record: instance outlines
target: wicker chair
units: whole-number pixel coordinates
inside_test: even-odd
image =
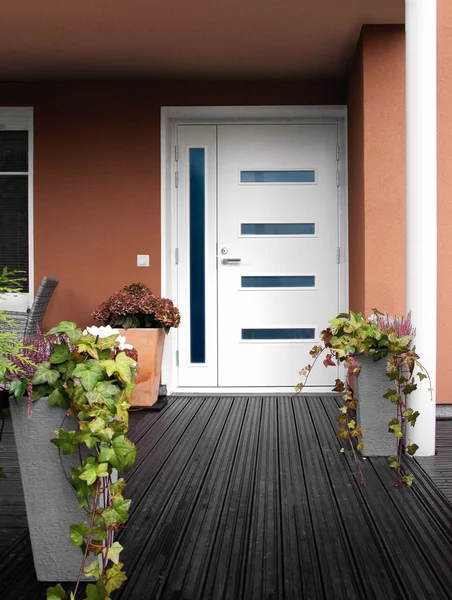
[[[52,295],[59,281],[57,278],[44,277],[42,280],[32,305],[28,312],[24,312],[10,311],[6,310],[2,312],[15,322],[15,328],[20,336],[24,339],[35,334],[38,326],[42,330],[43,319],[48,305]]]

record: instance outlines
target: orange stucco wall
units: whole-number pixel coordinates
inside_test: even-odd
[[[405,313],[405,103],[404,30],[398,27],[364,27],[350,71],[348,86],[349,129],[349,201],[350,273],[350,308],[368,313],[373,306],[392,313]],[[451,304],[452,288],[452,170],[450,166],[452,158],[452,115],[450,108],[452,100],[452,4],[447,0],[438,0],[438,299],[438,343],[436,397],[438,403],[452,403],[448,380],[449,370],[448,352],[452,333]]]
[[[405,313],[405,92],[404,29],[398,26],[384,27],[365,26],[363,30],[350,71],[348,108],[349,162],[349,225],[350,271],[350,309],[369,314],[374,307],[391,314]]]
[[[224,82],[194,82],[149,81],[143,82],[89,83],[0,83],[0,101],[3,106],[33,106],[35,110],[34,127],[34,269],[36,286],[44,275],[59,277],[60,283],[51,302],[44,326],[48,327],[62,319],[77,321],[81,326],[91,322],[90,313],[96,305],[121,286],[134,281],[144,281],[157,293],[160,289],[160,107],[175,105],[257,105],[346,104],[346,91],[341,82],[309,83],[300,81]],[[136,254],[150,254],[150,269],[136,267]]]

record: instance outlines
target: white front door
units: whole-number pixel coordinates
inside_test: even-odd
[[[179,166],[178,221],[179,239],[178,298],[183,320],[179,333],[179,385],[199,387],[293,387],[300,379],[299,370],[310,362],[309,350],[319,339],[319,333],[339,309],[339,274],[337,256],[339,198],[337,180],[338,125],[328,124],[226,125],[178,126]],[[325,370],[321,364],[311,376],[310,385],[329,385],[336,377],[335,369]]]

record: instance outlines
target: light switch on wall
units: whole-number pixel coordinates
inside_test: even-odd
[[[137,255],[137,266],[140,267],[149,267],[149,255]]]

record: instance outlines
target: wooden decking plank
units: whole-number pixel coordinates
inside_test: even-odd
[[[186,429],[198,425],[194,422],[198,413],[204,405],[205,398],[195,398],[189,404],[184,397],[182,410],[171,409],[166,412],[164,418],[160,419],[148,430],[148,434],[142,442],[138,442],[136,463],[127,474],[127,487],[124,494],[133,499],[133,503],[138,506],[142,497],[146,494],[147,489],[161,466],[165,464],[166,459],[176,450],[183,453],[184,449],[179,447],[179,441],[185,434]],[[158,454],[154,451],[158,446]]]
[[[452,420],[448,419],[436,421],[436,455],[432,457],[416,457],[416,460],[427,473],[449,501],[452,502]]]
[[[372,515],[363,499],[360,489],[361,481],[359,475],[352,473],[340,450],[344,446],[336,436],[338,423],[334,418],[339,414],[330,399],[310,398],[308,404],[320,442],[320,447],[326,462],[331,484],[342,520],[344,530],[347,534],[349,541],[354,553],[354,560],[357,566],[363,592],[366,598],[378,600],[382,598],[400,598],[403,589],[399,583],[396,571],[393,567],[389,556],[383,551],[377,540],[379,533],[375,527]],[[367,465],[363,464],[363,469],[367,473]]]
[[[434,576],[429,578],[432,584],[429,591],[430,597],[444,597],[449,591],[452,585],[452,576],[450,568],[450,560],[444,560],[452,541],[451,535],[440,526],[432,513],[426,510],[427,507],[418,493],[420,485],[419,480],[414,483],[412,488],[404,487],[397,490],[398,494],[390,494],[396,516],[396,524],[404,523],[409,534],[407,539],[411,542],[412,547],[408,556],[416,566],[419,561],[421,566],[416,568],[425,574],[430,573]],[[373,458],[371,462],[373,467],[383,482],[387,479],[387,458]],[[452,518],[452,509],[448,513]]]
[[[301,455],[306,481],[310,510],[320,563],[323,567],[322,576],[325,598],[334,598],[338,600],[362,600],[362,596],[353,556],[347,537],[342,527],[340,516],[335,505],[334,494],[329,482],[328,472],[323,458],[319,450],[319,442],[313,424],[306,397],[299,396],[293,399],[295,421],[298,433],[299,451]]]
[[[425,598],[437,598],[438,589],[434,576],[429,576],[417,541],[412,539],[411,532],[405,521],[398,518],[397,504],[403,505],[403,493],[401,489],[395,486],[396,476],[387,466],[387,459],[368,459],[362,462],[366,463],[365,472],[366,486],[359,487],[363,500],[367,505],[375,523],[375,540],[382,546],[382,550],[391,560],[390,564],[394,565],[399,580],[403,585],[405,596],[411,599],[425,600]],[[345,456],[352,470],[356,467],[347,452]],[[329,406],[328,410],[332,420],[334,407]],[[380,469],[383,460],[386,469]]]
[[[223,428],[217,440],[212,439],[208,449],[212,458],[200,488],[177,553],[173,555],[166,571],[167,575],[162,586],[161,598],[172,598],[177,595],[187,598],[191,598],[202,595],[210,567],[216,539],[225,505],[230,498],[230,484],[244,423],[248,403],[247,399],[234,399]],[[222,539],[222,552],[227,554],[229,549]],[[221,598],[219,590],[215,590],[214,598]],[[215,571],[220,566],[215,563]]]
[[[233,464],[232,463],[228,495],[225,499],[216,537],[211,550],[210,568],[208,570],[204,585],[203,595],[198,597],[226,600],[231,597],[242,598],[241,586],[243,582],[241,578],[241,568],[246,565],[246,561],[250,527],[252,516],[252,500],[255,482],[255,474],[260,432],[263,399],[254,397],[247,400],[247,406]]]
[[[217,399],[206,399],[206,407],[200,416],[204,422],[202,427],[197,426],[197,431],[190,433],[187,427],[188,433],[162,468],[152,489],[139,508],[138,513],[146,512],[146,518],[151,519],[154,512],[155,524],[145,532],[144,538],[139,534],[142,527],[140,522],[135,522],[131,528],[127,530],[127,535],[133,534],[133,544],[140,549],[140,555],[132,567],[133,575],[139,579],[137,589],[132,582],[132,596],[145,593],[154,598],[167,575],[167,566],[172,553],[176,551],[187,520],[191,514],[202,481],[212,458],[209,449],[212,439],[216,440],[222,429],[233,399],[223,398],[220,403]]]
[[[252,600],[260,600],[264,598],[282,598],[282,584],[283,584],[281,539],[279,473],[277,425],[277,398],[265,397],[263,400],[258,451],[255,469],[255,482],[250,513],[251,517],[249,533],[247,537],[249,541],[246,560],[242,565],[241,571],[243,583],[242,591],[242,597]]]
[[[316,543],[308,498],[308,494],[301,456],[298,451],[298,435],[293,414],[293,406],[291,397],[280,397],[278,404],[278,437],[280,477],[281,527],[281,533],[283,541],[283,560],[284,596],[285,600],[300,600],[300,598],[322,598],[324,594],[321,573],[321,567],[318,548]],[[294,402],[299,400],[295,397]]]
[[[138,445],[138,465],[125,476],[133,499],[131,519],[118,538],[126,546],[123,554],[129,580],[114,598],[124,600],[349,600],[418,600],[451,598],[452,580],[452,507],[420,465],[424,458],[410,461],[416,480],[411,490],[391,487],[392,477],[384,459],[365,460],[364,469],[368,486],[362,487],[350,470],[350,456],[337,453],[340,443],[336,436],[337,399],[330,397],[293,397],[206,398],[198,396],[172,399],[160,413],[133,413],[130,434]],[[49,583],[36,583],[28,535],[10,527],[7,534],[19,537],[1,556],[0,596],[6,600],[37,600],[43,598]],[[8,523],[5,513],[13,520],[24,516],[23,493],[19,499],[19,474],[14,455],[14,441],[11,433],[0,459],[8,457],[14,501],[7,495],[0,516],[0,528]],[[439,486],[448,487],[448,473],[452,472],[451,421],[438,425],[438,455],[428,461]]]
[[[412,599],[425,600],[425,598],[438,598],[438,587],[434,576],[429,576],[422,555],[416,541],[412,539],[410,530],[404,521],[399,519],[396,507],[399,502],[403,507],[403,497],[401,489],[393,485],[396,479],[395,475],[386,467],[381,480],[378,473],[378,459],[368,459],[364,462],[373,468],[365,468],[366,487],[360,486],[360,490],[364,501],[366,502],[375,522],[375,531],[379,533],[375,540],[382,545],[382,549],[392,561],[398,572],[398,576],[404,587],[406,597]],[[354,464],[346,452],[345,457],[352,469]],[[382,459],[387,464],[387,459]]]

